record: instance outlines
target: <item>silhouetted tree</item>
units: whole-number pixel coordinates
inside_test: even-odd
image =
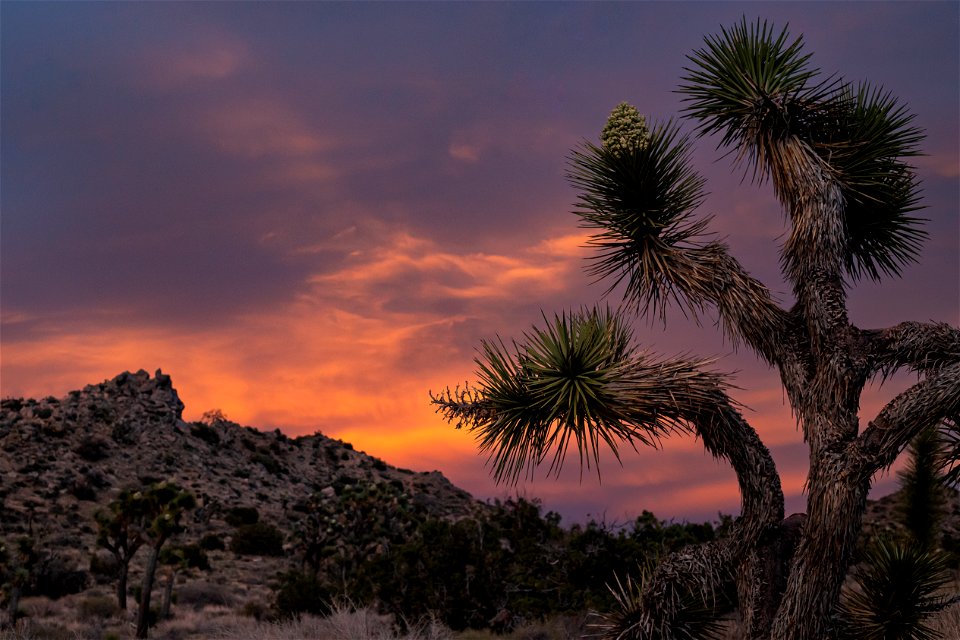
[[[0,603],[5,604],[7,614],[5,620],[0,618],[0,628],[13,627],[20,613],[19,606],[21,597],[30,583],[36,568],[40,560],[40,555],[36,548],[35,538],[28,536],[19,537],[11,546],[0,541],[0,597]]]
[[[108,550],[116,559],[118,563],[117,592],[118,607],[122,610],[126,610],[127,582],[130,562],[144,542],[142,531],[145,525],[144,521],[147,516],[142,492],[130,489],[122,491],[118,497],[109,504],[107,509],[96,512],[95,517],[98,527],[97,544]]]
[[[550,471],[558,471],[571,441],[586,464],[598,464],[601,445],[618,452],[619,443],[654,444],[672,432],[695,433],[714,456],[728,460],[737,474],[743,508],[728,537],[670,553],[625,602],[627,609],[608,618],[607,635],[619,638],[680,638],[691,594],[705,601],[734,579],[747,638],[820,640],[831,635],[831,622],[860,529],[872,475],[888,466],[921,430],[960,413],[960,330],[947,324],[907,322],[883,329],[862,329],[849,322],[846,291],[860,279],[899,275],[901,267],[915,259],[924,235],[912,213],[919,209],[916,176],[905,158],[915,155],[922,136],[905,107],[884,90],[832,77],[821,81],[799,39],[746,19],[694,51],[681,91],[700,134],[714,134],[759,181],[770,179],[790,226],[780,250],[782,271],[796,302],[783,308],[763,284],[749,275],[722,242],[707,235],[710,219],[693,217],[704,198],[703,181],[690,166],[691,140],[671,121],[650,126],[635,108],[623,104],[613,112],[597,146],[588,142],[572,153],[569,180],[579,192],[578,216],[595,232],[589,244],[598,251],[589,272],[623,285],[626,307],[643,315],[660,314],[675,303],[695,318],[712,307],[733,344],[746,345],[777,371],[810,452],[807,517],[785,519],[779,474],[767,449],[728,395],[723,376],[708,370],[709,361],[658,358],[634,346],[624,313],[593,309],[560,314],[509,347],[499,340],[482,342],[477,386],[447,390],[433,399],[444,416],[475,431],[498,480],[511,482],[551,457]],[[917,372],[921,380],[894,398],[864,426],[857,416],[865,382],[901,370]]]
[[[167,540],[184,530],[181,522],[184,512],[193,508],[196,503],[194,496],[172,482],[158,482],[139,490],[124,490],[109,506],[107,511],[97,512],[96,519],[99,527],[98,543],[110,551],[119,561],[118,604],[122,610],[126,604],[126,585],[129,563],[140,547],[146,545],[150,551],[142,582],[137,620],[136,638],[146,638],[148,633],[150,600],[157,563],[162,549]]]
[[[172,482],[161,482],[152,485],[142,492],[143,508],[146,515],[145,527],[142,531],[142,536],[150,551],[143,577],[137,620],[136,638],[146,638],[148,634],[151,595],[157,563],[162,549],[167,540],[185,530],[181,523],[184,512],[196,506],[195,497]]]

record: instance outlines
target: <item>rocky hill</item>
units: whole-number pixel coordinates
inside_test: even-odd
[[[194,541],[205,535],[222,536],[228,548],[235,527],[227,523],[227,514],[238,508],[256,508],[261,521],[273,524],[285,534],[286,544],[309,496],[352,484],[389,485],[406,495],[421,511],[437,517],[459,518],[484,506],[436,471],[418,472],[394,467],[343,442],[319,434],[291,439],[279,431],[263,432],[218,418],[199,423],[184,422],[181,415],[184,407],[168,375],[129,372],[57,398],[33,399],[6,398],[0,406],[0,540],[27,535],[39,540],[45,549],[55,551],[64,565],[85,571],[97,550],[94,512],[105,507],[121,490],[165,480],[177,483],[195,496],[199,505],[190,518],[187,537]],[[268,598],[268,580],[284,566],[284,559],[212,551],[218,579],[240,588],[239,598]],[[139,568],[135,559],[131,582]]]

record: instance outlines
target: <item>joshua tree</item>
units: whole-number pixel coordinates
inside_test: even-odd
[[[118,576],[117,595],[119,608],[126,610],[127,578],[131,560],[142,546],[148,545],[151,551],[142,584],[140,608],[138,615],[137,638],[145,638],[147,633],[149,605],[157,561],[162,547],[169,538],[183,530],[180,521],[185,510],[193,508],[195,500],[191,494],[182,490],[174,483],[160,482],[140,490],[126,489],[111,503],[106,511],[99,511],[94,515],[98,525],[97,543],[111,552],[118,561]]]
[[[948,598],[943,590],[953,579],[948,555],[939,548],[941,532],[940,523],[945,513],[946,499],[944,478],[939,471],[947,454],[939,429],[935,425],[925,429],[913,439],[908,448],[908,460],[901,474],[901,493],[898,513],[906,530],[906,536],[884,537],[872,541],[866,550],[863,561],[853,572],[854,587],[844,587],[837,615],[845,638],[852,640],[931,640],[940,637],[926,622],[943,609],[960,600],[960,595]]]
[[[118,565],[117,591],[118,607],[126,611],[127,583],[130,562],[144,542],[142,535],[143,521],[146,516],[142,493],[134,490],[124,490],[115,500],[110,503],[107,510],[100,510],[94,515],[98,526],[97,544],[108,550],[116,558]]]
[[[174,483],[162,482],[150,486],[142,495],[146,517],[141,535],[150,548],[150,552],[143,578],[137,621],[136,638],[147,638],[151,595],[157,563],[163,546],[171,537],[184,531],[181,521],[184,512],[194,507],[196,503],[192,494],[182,490]]]
[[[20,599],[23,594],[24,588],[28,586],[34,576],[41,557],[36,548],[36,542],[32,537],[24,536],[17,539],[15,544],[9,549],[5,543],[0,540],[0,603],[5,603],[7,611],[6,621],[0,616],[0,629],[14,626],[20,613],[19,607]]]
[[[798,38],[744,20],[695,51],[680,90],[700,135],[715,134],[758,181],[770,180],[790,224],[780,251],[782,269],[796,302],[781,307],[766,286],[746,273],[725,244],[706,235],[709,217],[695,218],[704,182],[690,166],[691,141],[671,120],[648,128],[645,118],[627,104],[615,109],[597,145],[586,143],[571,154],[569,180],[579,192],[578,216],[594,232],[590,244],[597,250],[590,272],[624,286],[624,311],[589,310],[560,314],[509,347],[499,340],[483,342],[477,359],[479,383],[432,397],[447,419],[474,430],[498,480],[514,481],[548,458],[557,471],[572,440],[582,463],[598,464],[601,443],[617,453],[619,444],[652,444],[671,432],[695,433],[714,456],[728,460],[736,472],[741,493],[741,513],[729,538],[672,553],[622,601],[626,610],[607,617],[610,638],[681,638],[691,593],[704,601],[734,579],[747,638],[822,640],[834,633],[832,619],[858,534],[872,475],[889,466],[915,435],[934,424],[954,431],[960,407],[960,329],[941,323],[904,322],[888,328],[864,329],[851,324],[846,311],[847,290],[860,279],[893,276],[916,257],[924,233],[912,213],[920,208],[916,178],[908,162],[923,137],[904,106],[880,88],[833,79],[820,80]],[[810,452],[806,516],[785,520],[780,478],[769,452],[728,395],[723,377],[708,370],[708,361],[655,358],[632,344],[624,313],[661,314],[673,302],[695,317],[713,308],[734,344],[747,346],[777,371]],[[921,379],[862,425],[857,414],[865,382],[901,370],[914,371]]]

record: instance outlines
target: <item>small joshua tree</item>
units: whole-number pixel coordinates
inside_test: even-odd
[[[883,537],[874,541],[868,546],[862,564],[853,570],[854,586],[844,588],[838,611],[838,620],[845,638],[852,640],[933,640],[939,636],[927,623],[929,619],[943,609],[960,600],[960,596],[946,597],[944,589],[952,580],[947,554],[939,548],[941,529],[939,525],[944,516],[946,502],[944,477],[939,471],[947,455],[938,425],[933,425],[919,433],[908,447],[909,456],[904,470],[900,472],[901,492],[898,513],[906,530],[906,537]]]
[[[127,609],[127,582],[130,562],[144,542],[142,532],[146,515],[142,492],[131,490],[125,490],[104,510],[99,511],[94,515],[98,526],[97,544],[110,552],[118,562],[117,593],[118,606],[122,611]]]
[[[194,495],[183,490],[174,483],[162,482],[151,486],[142,493],[143,507],[146,518],[142,521],[145,526],[141,531],[142,538],[149,547],[150,551],[143,578],[137,621],[136,638],[146,638],[148,634],[150,603],[155,573],[162,548],[169,539],[185,530],[181,523],[182,515],[196,505]]]
[[[888,466],[922,429],[941,422],[954,444],[960,404],[960,329],[941,323],[906,322],[883,329],[854,327],[847,316],[847,290],[860,279],[893,276],[915,258],[924,235],[912,213],[919,208],[915,173],[905,159],[915,154],[923,133],[911,125],[913,117],[892,95],[869,85],[819,78],[798,38],[744,20],[694,52],[681,90],[701,135],[715,133],[759,181],[770,179],[790,227],[780,250],[782,270],[796,301],[789,309],[779,305],[765,285],[747,274],[724,243],[707,235],[710,219],[693,214],[704,198],[702,180],[690,166],[691,140],[672,122],[648,124],[633,107],[616,108],[597,145],[586,143],[572,154],[569,180],[579,192],[578,216],[594,233],[590,242],[597,252],[590,272],[624,286],[626,311],[660,315],[672,303],[695,317],[712,308],[733,343],[748,347],[777,371],[810,452],[806,518],[786,518],[779,475],[767,448],[728,395],[724,379],[701,360],[656,358],[633,344],[624,313],[594,309],[560,314],[509,347],[500,341],[483,342],[477,359],[479,383],[432,397],[446,418],[475,431],[498,480],[510,482],[550,458],[553,472],[559,469],[571,442],[586,464],[599,464],[599,448],[654,443],[673,432],[696,433],[708,451],[733,465],[741,493],[741,513],[728,537],[669,554],[638,588],[624,589],[623,611],[609,615],[606,630],[610,638],[689,638],[690,595],[707,603],[734,580],[747,639],[818,640],[830,637],[839,594],[860,531],[872,475]],[[921,379],[862,425],[857,413],[864,384],[901,370],[915,371]]]
[[[150,553],[142,584],[137,626],[137,638],[147,638],[148,616],[151,592],[157,563],[161,549],[168,539],[183,530],[180,522],[184,511],[193,508],[195,500],[191,494],[182,490],[174,483],[160,482],[140,490],[131,489],[125,490],[109,505],[107,510],[98,512],[94,515],[98,525],[97,543],[112,553],[118,562],[118,574],[117,595],[119,609],[126,610],[127,580],[130,562],[141,547],[148,545]]]
[[[913,542],[925,550],[936,549],[940,542],[940,524],[944,516],[944,509],[946,505],[946,488],[944,479],[938,471],[946,454],[944,444],[936,424],[922,431],[911,443],[908,449],[909,454],[905,468],[898,474],[901,482],[901,502],[898,506],[900,514]]]
[[[0,616],[0,630],[6,626],[13,627],[20,613],[19,606],[21,596],[33,577],[40,559],[34,538],[28,536],[24,536],[17,539],[14,544],[9,546],[0,540],[0,604],[5,604],[7,611],[6,622]]]

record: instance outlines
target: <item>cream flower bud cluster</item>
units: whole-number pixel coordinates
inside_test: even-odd
[[[649,132],[645,118],[636,108],[629,104],[624,102],[615,107],[601,133],[601,142],[603,147],[615,155],[619,155],[629,151],[646,148],[649,142]]]

